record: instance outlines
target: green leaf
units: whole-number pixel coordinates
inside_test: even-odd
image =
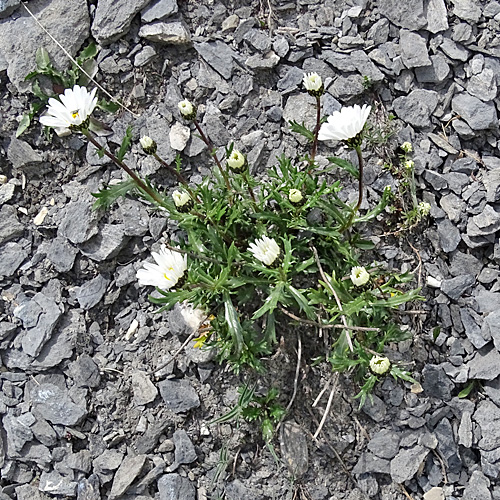
[[[410,373],[404,370],[402,370],[398,367],[392,364],[391,368],[390,373],[395,379],[399,378],[399,379],[414,383],[416,383],[416,380],[412,377],[411,377]]]
[[[271,312],[275,310],[283,295],[284,283],[280,282],[274,288],[266,299],[264,305],[255,312],[252,317],[253,320],[257,319],[262,316],[267,312]]]
[[[224,291],[223,295],[223,299],[225,307],[225,318],[228,328],[230,334],[234,343],[235,350],[235,354],[239,356],[243,348],[244,341],[243,338],[243,330],[236,311],[230,297],[229,292]]]
[[[98,51],[96,44],[94,42],[90,42],[80,53],[77,59],[77,61],[81,66],[84,61],[94,58],[97,55]]]
[[[438,326],[433,329],[433,340],[436,341],[436,340],[440,334],[441,330],[441,328],[442,327]]]
[[[307,300],[302,293],[302,292],[295,288],[291,285],[287,285],[287,289],[291,294],[301,311],[303,311],[309,319],[314,320],[316,319],[316,315],[314,310],[309,304]]]
[[[123,161],[124,158],[131,145],[132,139],[132,126],[128,126],[130,127],[127,127],[125,135],[122,141],[122,143],[118,152],[117,157],[119,161]]]
[[[471,392],[474,388],[476,384],[476,381],[474,380],[458,394],[458,398],[462,399],[467,397]]]
[[[42,47],[39,47],[36,52],[35,59],[36,64],[39,71],[41,71],[45,70],[50,67],[51,63],[50,56],[46,49]]]
[[[103,209],[107,209],[119,198],[124,196],[133,189],[135,188],[135,183],[132,179],[128,179],[117,184],[110,186],[106,186],[97,193],[91,193],[98,200],[94,203],[93,208],[94,210]]]
[[[310,141],[314,141],[314,133],[304,126],[304,123],[300,124],[298,122],[294,121],[290,121],[289,123],[290,125],[290,129],[294,132],[298,133],[305,137]]]
[[[106,100],[107,99],[102,99],[98,101],[97,106],[100,109],[104,111],[113,113],[119,110],[120,109],[120,105],[118,103]]]
[[[356,167],[350,162],[346,160],[340,158],[334,157],[328,157],[328,160],[332,163],[336,165],[345,170],[354,177],[354,178],[359,179],[359,171],[357,167]]]
[[[31,118],[30,113],[25,113],[22,118],[18,126],[16,133],[16,138],[20,136],[29,126],[31,122]]]

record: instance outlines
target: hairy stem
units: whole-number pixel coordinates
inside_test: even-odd
[[[83,130],[82,133],[95,147],[114,162],[118,166],[124,170],[133,180],[138,188],[144,192],[160,206],[165,206],[164,200],[162,198],[156,191],[149,186],[133,171],[122,161],[120,160],[113,154],[98,143],[98,142],[91,134],[88,130]]]

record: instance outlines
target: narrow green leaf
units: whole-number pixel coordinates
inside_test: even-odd
[[[239,320],[238,315],[235,309],[228,292],[224,290],[223,297],[225,308],[225,317],[229,332],[233,340],[235,348],[235,354],[239,356],[243,348],[243,330]]]
[[[31,118],[29,113],[25,113],[22,118],[18,126],[16,133],[16,138],[20,136],[29,126],[31,122]]]
[[[43,70],[47,69],[50,65],[51,63],[49,54],[45,48],[43,47],[39,47],[36,52],[35,59],[35,60],[38,70],[42,71]]]
[[[298,133],[305,137],[310,141],[314,141],[314,133],[307,128],[305,127],[304,123],[300,124],[298,122],[294,121],[290,121],[289,123],[291,131],[297,133]]]
[[[267,312],[271,312],[275,310],[282,297],[284,287],[284,283],[278,283],[265,300],[264,305],[256,311],[252,317],[253,320],[257,319],[262,316]]]
[[[291,294],[301,311],[303,311],[309,319],[314,320],[316,319],[316,315],[314,310],[309,304],[302,292],[295,288],[291,285],[287,285],[287,289]]]
[[[119,110],[120,109],[120,105],[119,104],[105,99],[98,100],[97,107],[100,109],[104,111],[113,113]]]
[[[106,209],[110,207],[117,199],[124,196],[129,192],[135,187],[135,183],[132,179],[128,179],[117,184],[110,186],[106,186],[97,193],[91,193],[97,199],[93,206],[94,210],[102,209]]]
[[[359,179],[359,171],[357,167],[356,167],[350,162],[346,160],[340,158],[332,157],[328,157],[328,160],[332,163],[347,171],[350,174],[357,179]]]
[[[471,392],[474,388],[476,383],[476,381],[474,380],[458,394],[458,398],[462,399],[467,397]]]
[[[128,126],[125,135],[122,141],[122,143],[118,152],[117,157],[119,161],[123,161],[124,158],[130,147],[132,140],[132,126]]]

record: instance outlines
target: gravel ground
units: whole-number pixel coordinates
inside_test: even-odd
[[[277,464],[261,439],[258,427],[243,423],[208,425],[235,405],[243,378],[214,363],[212,353],[188,347],[171,360],[190,332],[178,309],[157,315],[136,280],[136,271],[165,235],[175,235],[176,226],[135,199],[122,199],[106,213],[91,211],[92,194],[103,184],[122,179],[122,173],[77,136],[47,140],[37,122],[17,139],[16,128],[31,99],[25,75],[34,68],[35,50],[43,45],[60,68],[68,65],[67,57],[31,18],[19,0],[0,1],[0,169],[5,178],[0,191],[0,500],[44,500],[52,498],[166,500],[264,500],[276,498],[318,500],[488,500],[499,499],[500,447],[500,172],[497,86],[500,82],[500,3],[494,0],[298,0],[221,1],[167,0],[29,0],[26,7],[73,56],[92,38],[99,44],[97,81],[131,110],[100,115],[112,132],[102,139],[115,149],[129,124],[134,124],[134,145],[126,160],[142,174],[170,189],[176,182],[139,149],[138,138],[145,133],[157,141],[159,154],[170,163],[179,151],[193,183],[209,172],[209,157],[203,145],[179,116],[176,105],[183,97],[198,103],[204,129],[218,147],[235,139],[247,156],[254,172],[263,174],[282,152],[297,157],[305,145],[288,131],[287,120],[314,121],[314,100],[300,88],[304,72],[318,71],[325,82],[324,112],[328,114],[346,104],[372,104],[372,120],[379,131],[393,130],[391,138],[367,143],[366,194],[362,210],[374,205],[387,183],[396,187],[399,181],[379,164],[405,140],[413,143],[418,197],[431,204],[431,219],[398,238],[378,226],[366,229],[378,245],[374,257],[395,269],[413,270],[427,300],[400,318],[413,337],[391,348],[391,358],[405,363],[422,388],[386,379],[360,412],[353,398],[358,389],[348,375],[340,377],[336,386],[327,365],[310,366],[302,357],[297,396],[274,443],[283,463]],[[297,332],[287,327],[260,383],[281,386],[281,404],[290,402],[297,359]],[[311,331],[304,340],[304,354],[324,353],[328,340]],[[322,433],[313,438],[332,392],[334,398]],[[356,185],[346,180],[345,199],[356,197]],[[317,161],[324,161],[333,151],[322,144]],[[469,396],[457,397],[474,380]],[[349,153],[340,148],[335,152],[349,159]]]

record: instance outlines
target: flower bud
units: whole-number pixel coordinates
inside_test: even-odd
[[[152,154],[156,153],[157,148],[157,144],[154,140],[147,136],[142,136],[139,141],[144,152],[149,155],[154,155]]]
[[[186,120],[194,120],[196,117],[196,112],[197,112],[196,108],[191,102],[187,100],[184,100],[178,103],[178,105],[179,111]]]
[[[303,82],[304,87],[305,87],[309,94],[315,97],[320,97],[324,92],[324,86],[321,77],[316,73],[310,73],[304,75]]]
[[[411,153],[413,150],[412,145],[410,142],[406,141],[400,146],[402,150],[406,153]]]
[[[429,203],[425,202],[420,202],[418,205],[418,210],[421,216],[426,216],[430,213],[431,207],[431,206]]]
[[[362,286],[368,282],[370,278],[369,274],[364,267],[360,266],[356,266],[351,269],[351,272],[350,277],[353,284],[358,287]]]
[[[190,210],[193,206],[193,202],[190,196],[187,192],[183,191],[176,190],[172,193],[172,197],[175,205],[178,211],[182,212],[186,212]]]
[[[246,169],[247,165],[246,157],[242,153],[237,150],[233,150],[227,159],[227,165],[233,172],[238,173],[242,173]]]
[[[291,189],[288,196],[289,200],[292,204],[297,205],[301,204],[303,201],[303,196],[300,190],[298,189]]]
[[[404,167],[409,171],[413,170],[414,166],[414,161],[412,160],[408,160],[404,162]]]
[[[387,357],[377,356],[373,356],[370,361],[369,365],[371,370],[374,374],[381,375],[385,373],[389,370],[391,365],[390,361]]]

